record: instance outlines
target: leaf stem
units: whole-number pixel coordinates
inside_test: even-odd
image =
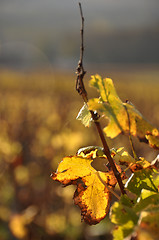
[[[80,58],[76,72],[77,76],[76,83],[76,88],[77,92],[81,95],[85,103],[87,104],[88,101],[87,92],[86,92],[83,80],[84,76],[86,73],[83,66],[84,45],[84,20],[83,13],[80,1],[79,3],[80,13],[82,22],[81,31],[80,29],[81,37]],[[126,194],[126,192],[124,188],[120,174],[117,169],[115,164],[111,156],[110,151],[105,138],[100,124],[98,120],[99,120],[99,116],[96,112],[92,111],[90,111],[91,114],[97,129],[99,135],[103,145],[105,154],[106,155],[110,165],[116,178],[120,188],[122,194]]]

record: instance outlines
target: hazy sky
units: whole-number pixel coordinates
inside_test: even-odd
[[[77,39],[79,39],[80,20],[80,15],[77,0],[0,0],[0,44],[2,47],[7,43],[11,44],[12,50],[15,42],[22,42],[31,46],[47,53],[55,57],[67,55],[74,56],[77,54],[77,46],[79,46]],[[117,32],[137,32],[152,31],[154,28],[154,32],[159,30],[159,0],[81,0],[85,21],[85,36],[102,36],[111,35]],[[93,51],[94,45],[92,47],[88,39],[88,45],[93,49],[89,51]],[[144,43],[142,44],[144,37],[143,36],[140,45],[141,48]],[[134,42],[139,40],[136,35]],[[150,45],[147,41],[145,48]],[[113,40],[109,40],[109,47],[112,41]],[[112,50],[116,44],[112,45]],[[29,51],[26,48],[25,52]],[[123,39],[126,41],[124,36]]]
[[[94,0],[81,0],[85,17],[89,23],[92,21],[106,21],[109,26],[114,28],[119,27],[130,27],[151,26],[159,23],[159,0]],[[77,0],[25,0],[1,0],[0,7],[1,16],[0,18],[4,25],[10,25],[14,26],[14,24],[17,20],[28,23],[30,19],[31,20],[36,22],[40,21],[39,24],[42,22],[52,22],[53,25],[58,24],[61,26],[61,22],[63,22],[63,27],[68,23],[70,23],[68,19],[73,19],[72,26],[74,21],[76,22],[78,11]]]

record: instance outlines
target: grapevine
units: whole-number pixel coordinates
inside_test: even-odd
[[[132,137],[137,137],[140,141],[144,142],[154,149],[159,149],[159,130],[146,120],[133,104],[128,101],[122,102],[117,93],[112,79],[108,78],[104,78],[98,75],[91,76],[90,86],[96,88],[99,94],[99,98],[88,99],[87,93],[84,83],[84,77],[86,73],[83,66],[84,46],[84,19],[81,4],[79,2],[80,13],[82,22],[81,34],[80,58],[76,73],[77,77],[76,82],[76,90],[82,97],[84,104],[77,117],[86,127],[90,127],[92,121],[95,125],[103,146],[88,146],[78,150],[74,156],[64,157],[58,166],[57,171],[52,173],[52,179],[60,182],[66,186],[71,184],[76,185],[76,190],[74,194],[74,203],[80,207],[83,220],[90,225],[99,223],[108,213],[112,223],[116,225],[112,233],[115,240],[121,240],[126,238],[131,239],[141,239],[141,235],[147,236],[145,238],[154,240],[159,238],[159,233],[158,229],[159,225],[159,170],[158,157],[150,163],[142,157],[137,156],[133,142]],[[129,138],[130,144],[132,148],[133,155],[132,157],[123,147],[110,149],[107,143],[105,136],[112,139],[120,134],[122,134]],[[101,116],[108,121],[103,128],[100,122]],[[119,197],[115,191],[115,186],[118,184],[121,194]],[[111,196],[115,195],[117,201],[111,205]],[[131,173],[130,177],[128,174],[128,169]],[[99,165],[102,166],[99,170]]]

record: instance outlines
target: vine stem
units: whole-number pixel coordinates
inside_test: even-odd
[[[81,37],[80,56],[80,60],[79,60],[77,69],[76,73],[77,75],[76,84],[76,88],[77,92],[81,95],[85,103],[87,104],[88,102],[87,92],[86,92],[84,84],[83,79],[86,73],[83,66],[84,45],[84,20],[83,13],[80,1],[79,3],[80,13],[82,22],[81,31],[80,29]],[[122,194],[126,194],[122,180],[120,174],[117,169],[115,164],[111,156],[110,150],[107,143],[102,129],[99,120],[99,116],[96,112],[92,111],[90,111],[91,115],[96,127],[100,138],[102,142],[105,154],[106,155],[112,170],[116,178],[120,188]]]

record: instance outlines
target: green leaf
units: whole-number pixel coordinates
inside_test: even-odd
[[[150,146],[154,148],[159,149],[159,131],[144,118],[141,114],[135,107],[135,106],[130,103],[123,103],[120,99],[117,94],[113,82],[109,77],[104,79],[98,75],[94,75],[90,81],[90,85],[94,87],[98,90],[100,94],[100,98],[94,98],[89,100],[88,105],[89,110],[97,111],[109,121],[107,126],[104,129],[106,136],[113,138],[117,136],[121,133],[126,135],[130,134],[137,137],[142,141],[149,143]]]
[[[133,173],[125,185],[126,188],[133,193],[134,193],[138,196],[139,196],[142,190],[142,189],[146,189],[155,192],[157,191],[157,189],[153,182],[153,173],[154,173],[152,169],[143,169],[138,171],[134,173]]]
[[[125,195],[121,195],[120,202],[124,205],[128,207],[132,207],[133,206],[133,202],[128,196],[124,194]]]
[[[124,233],[122,227],[117,227],[113,232],[113,240],[123,240],[124,238]]]
[[[137,223],[138,219],[138,217],[134,211],[132,207],[129,207],[122,204],[121,201],[119,202],[115,202],[112,207],[110,215],[112,223],[117,224],[118,226],[118,228],[113,231],[113,235],[115,240],[117,240],[122,239],[122,240],[132,232],[134,228]],[[124,202],[126,200],[125,198]]]
[[[154,183],[156,187],[158,190],[159,192],[159,173],[157,171],[156,175],[157,175],[154,179]]]
[[[123,226],[118,226],[117,229],[116,228],[113,232],[113,240],[124,240],[125,238],[126,237],[133,231],[134,227],[134,223],[130,220],[128,221],[126,221],[128,222],[122,225]]]
[[[131,207],[128,207],[124,205],[120,202],[115,202],[112,207],[111,210],[111,215],[110,213],[112,223],[116,224],[121,225],[125,224],[129,220],[133,221],[135,223],[137,222],[138,218],[136,214]]]
[[[156,207],[159,208],[159,193],[155,193],[155,192],[144,189],[141,192],[141,194],[137,201],[137,203],[134,208],[136,212],[141,212],[142,210],[146,210],[153,211],[153,207],[156,212]]]
[[[77,117],[76,118],[77,120],[81,120],[82,124],[84,124],[85,127],[90,127],[91,125],[92,117],[90,112],[88,108],[86,103],[84,103],[84,104],[80,111],[79,112]]]

